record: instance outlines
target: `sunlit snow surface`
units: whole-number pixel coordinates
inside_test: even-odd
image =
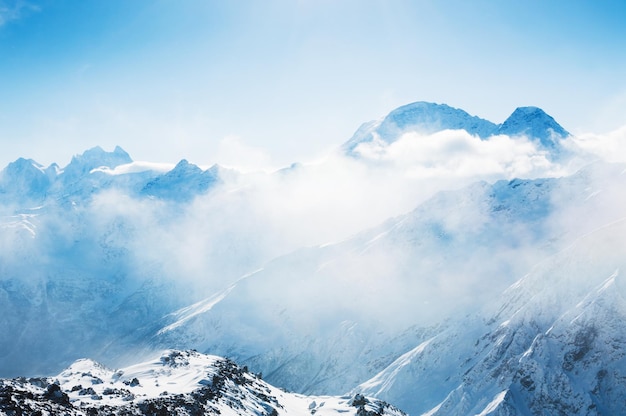
[[[626,410],[623,399],[626,389],[620,381],[626,377],[626,285],[621,271],[626,270],[626,218],[607,224],[581,236],[571,245],[540,263],[528,274],[487,305],[480,314],[451,324],[409,360],[401,359],[355,390],[391,401],[415,414],[426,413],[430,415],[475,414],[623,414]]]
[[[182,351],[168,350],[160,353],[155,359],[120,369],[111,370],[89,359],[79,360],[54,378],[0,380],[0,411],[18,411],[23,412],[36,411],[54,414],[163,414],[174,415],[205,414],[238,415],[354,415],[365,410],[374,412],[378,415],[401,416],[401,411],[383,402],[358,396],[353,397],[307,396],[290,393],[267,384],[259,376],[240,368],[230,361],[220,357],[204,355],[193,351]],[[55,385],[60,387],[55,393]]]

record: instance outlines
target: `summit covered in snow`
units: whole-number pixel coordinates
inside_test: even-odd
[[[498,128],[496,134],[503,134],[511,136],[518,136],[522,135],[539,141],[542,146],[547,149],[556,149],[559,145],[559,140],[568,136],[570,134],[550,116],[541,109],[537,107],[518,107]]]
[[[420,101],[402,106],[394,110],[382,119],[363,124],[352,137],[343,145],[343,149],[347,154],[358,155],[358,146],[363,143],[367,143],[378,140],[388,144],[395,142],[404,134],[412,132],[425,135],[445,130],[463,130],[485,141],[496,135],[523,136],[538,143],[541,147],[554,152],[559,150],[560,141],[570,134],[552,118],[541,109],[536,107],[519,107],[501,124],[496,124],[490,121],[469,114],[465,111],[447,105]]]
[[[165,172],[135,163],[121,147],[117,146],[112,152],[108,152],[99,147],[95,147],[73,157],[70,163],[61,169],[56,163],[46,168],[33,160],[21,158],[11,163],[0,172],[0,203],[25,206],[41,204],[47,201],[79,201],[86,200],[94,194],[107,189],[121,189],[134,195],[140,195],[168,200],[187,200],[195,195],[205,192],[220,182],[218,165],[205,170],[184,160],[180,161],[171,171]]]

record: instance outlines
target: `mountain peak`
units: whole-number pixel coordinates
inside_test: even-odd
[[[85,151],[80,155],[75,155],[68,166],[75,165],[83,165],[89,168],[89,170],[102,166],[106,166],[110,168],[114,168],[119,165],[133,162],[132,159],[121,147],[116,146],[113,152],[108,152],[104,150],[99,146],[96,146]]]
[[[23,199],[42,199],[50,186],[53,177],[43,166],[31,159],[20,158],[15,161],[8,164],[0,173],[0,191],[12,195],[12,198]]]
[[[188,162],[186,159],[182,159],[172,170],[162,175],[157,177],[145,185],[141,192],[150,196],[173,200],[184,201],[189,200],[199,194],[206,192],[211,186],[219,181],[220,175],[219,169],[211,169],[204,171],[196,165]]]
[[[491,135],[496,126],[492,123],[479,117],[473,116],[461,109],[455,108],[448,105],[421,101],[402,106],[391,112],[385,119],[381,127],[392,124],[398,129],[403,130],[411,127],[416,128],[421,132],[430,133],[446,129],[463,129],[472,134],[485,138]]]
[[[541,108],[534,106],[520,106],[515,109],[513,113],[514,114],[518,113],[519,114],[534,114],[547,115]]]
[[[44,171],[44,167],[32,159],[28,159],[21,157],[14,161],[10,163],[5,167],[4,172],[11,172],[16,173],[20,172],[36,170],[42,172]]]
[[[115,154],[121,155],[125,155],[129,157],[130,159],[130,157],[127,152],[118,145],[116,145],[113,152]]]
[[[399,107],[388,114],[384,119],[363,124],[343,148],[350,154],[360,143],[373,141],[376,136],[385,142],[391,143],[397,140],[404,132],[413,131],[425,134],[429,134],[448,129],[455,130],[463,129],[469,133],[484,139],[494,134],[498,126],[490,121],[471,115],[463,110],[448,105],[422,101],[418,101]]]
[[[560,146],[559,139],[569,136],[568,132],[562,127],[549,115],[540,108],[532,106],[518,107],[504,123],[497,125],[492,122],[470,114],[463,110],[448,105],[422,101],[418,101],[397,108],[381,119],[362,124],[349,141],[343,145],[344,151],[348,154],[354,155],[359,152],[354,150],[361,144],[380,140],[388,144],[395,142],[407,132],[416,132],[422,134],[430,134],[445,130],[465,130],[470,134],[484,140],[494,135],[501,134],[511,136],[527,136],[531,139],[537,141],[544,149],[555,150]]]
[[[423,101],[419,101],[401,106],[389,113],[385,120],[393,121],[398,127],[403,127],[421,122],[430,120],[436,114],[450,113],[458,111],[465,113],[464,111],[451,107],[446,104],[441,104]]]
[[[418,101],[400,107],[390,112],[384,121],[392,122],[399,128],[421,124],[431,125],[433,127],[437,127],[437,124],[447,121],[457,123],[460,119],[471,118],[480,119],[470,115],[462,109],[455,108],[448,105],[423,101]]]
[[[569,133],[561,126],[549,115],[540,108],[531,106],[525,107],[517,107],[514,111],[500,126],[498,130],[498,134],[505,134],[510,136],[525,135],[532,139],[538,139],[542,146],[550,149],[555,148],[558,144],[557,140],[569,136]]]
[[[172,175],[179,174],[183,172],[187,174],[194,174],[194,173],[198,174],[202,172],[202,169],[196,165],[189,162],[185,159],[181,159],[177,164],[172,171],[168,174]]]

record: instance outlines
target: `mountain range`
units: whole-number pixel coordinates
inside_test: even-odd
[[[233,370],[228,396],[240,401],[196,402],[226,412],[234,406],[246,414],[291,413],[360,410],[349,403],[373,403],[366,411],[398,411],[375,400],[384,400],[413,415],[626,414],[624,383],[626,341],[624,290],[624,190],[626,166],[591,160],[574,173],[550,177],[479,181],[443,189],[418,202],[415,207],[339,240],[300,247],[281,238],[288,230],[248,215],[252,211],[273,217],[247,197],[268,180],[277,189],[311,167],[299,164],[273,173],[245,174],[216,165],[206,170],[183,160],[168,172],[139,166],[120,146],[109,152],[97,147],[73,158],[68,167],[42,166],[30,159],[17,159],[0,174],[0,317],[0,346],[0,376],[32,378],[3,380],[0,407],[9,400],[34,409],[65,408],[69,414],[99,414],[110,401],[121,414],[145,414],[146,402],[163,409],[190,402],[197,389],[210,388],[191,361],[208,374],[242,365],[252,373]],[[409,134],[412,140],[443,130],[462,130],[485,141],[502,135],[532,143],[557,163],[567,163],[569,133],[541,109],[521,106],[499,126],[446,105],[420,102],[398,108],[381,120],[364,124],[340,149],[350,166],[373,166],[360,158],[359,147],[376,140],[391,144]],[[166,367],[170,393],[127,403],[134,369],[153,382]],[[119,374],[89,361],[72,362],[86,356],[124,370]],[[80,395],[92,374],[108,383],[90,385],[94,393]],[[253,375],[262,373],[266,382],[310,397],[286,395]],[[172,367],[162,357],[183,357],[186,365]],[[57,377],[33,379],[36,375],[60,373]],[[136,363],[160,354],[160,360]],[[103,394],[105,385],[115,393]]]
[[[438,104],[426,102],[415,102],[396,109],[380,120],[371,121],[362,125],[348,142],[343,145],[343,149],[350,154],[358,154],[358,146],[379,139],[386,143],[392,143],[408,132],[416,132],[422,134],[431,134],[438,131],[447,130],[463,130],[484,140],[496,135],[524,136],[539,144],[543,148],[549,150],[554,154],[560,150],[560,141],[570,135],[567,131],[556,122],[553,118],[538,107],[519,107],[501,124],[496,124],[490,121],[469,114],[463,110],[451,107],[445,104]]]

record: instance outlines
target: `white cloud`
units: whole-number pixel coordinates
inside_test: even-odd
[[[350,235],[379,225],[390,218],[409,212],[438,191],[460,188],[471,182],[555,174],[565,168],[551,161],[528,140],[498,135],[485,142],[460,131],[446,131],[428,136],[408,134],[390,146],[378,141],[362,147],[367,157],[363,160],[336,153],[316,162],[295,166],[276,172],[233,175],[232,180],[189,203],[179,204],[128,195],[121,191],[104,191],[94,194],[91,202],[57,210],[54,205],[32,219],[37,238],[27,230],[5,227],[0,239],[0,257],[3,269],[30,282],[33,275],[48,276],[51,271],[65,278],[69,269],[76,277],[93,276],[119,281],[121,295],[138,289],[137,306],[149,312],[138,325],[158,316],[148,308],[163,302],[160,314],[172,305],[183,307],[221,290],[244,274],[266,266],[259,285],[236,301],[249,306],[268,298],[276,306],[275,293],[280,288],[280,305],[287,310],[297,335],[308,336],[312,324],[322,327],[336,317],[352,317],[384,322],[387,329],[437,322],[458,307],[474,307],[498,292],[563,243],[624,215],[623,178],[610,172],[575,176],[576,184],[551,192],[551,180],[520,195],[508,183],[498,183],[503,204],[517,207],[509,218],[506,210],[491,211],[492,188],[481,182],[459,192],[442,193],[411,214],[349,241]],[[595,136],[583,139],[577,151],[583,156],[598,153],[623,155],[624,129],[605,137]],[[268,156],[232,137],[223,144],[234,156]],[[115,174],[162,166],[136,161],[106,173]],[[281,328],[253,315],[252,327],[261,332]],[[298,248],[345,241],[321,250],[304,248],[291,256],[271,261]],[[546,214],[540,211],[547,191],[553,194]],[[548,226],[534,220],[533,215],[547,215]],[[96,301],[110,304],[104,296]]]
[[[251,146],[243,142],[241,138],[236,136],[227,136],[220,141],[215,159],[221,165],[228,167],[235,168],[242,171],[248,171],[272,169],[271,155],[264,149]]]
[[[591,134],[593,133],[582,134],[572,138],[572,147],[581,151],[600,158],[608,162],[626,162],[626,125],[606,134]]]
[[[462,130],[445,130],[429,135],[422,135],[413,132],[405,134],[395,142],[388,144],[380,140],[360,144],[355,150],[365,159],[382,163],[404,170],[408,175],[418,178],[468,178],[493,180],[520,177],[554,176],[563,172],[561,166],[549,160],[547,151],[538,149],[531,141],[523,137],[512,138],[504,135],[492,136],[487,140],[483,140]]]

